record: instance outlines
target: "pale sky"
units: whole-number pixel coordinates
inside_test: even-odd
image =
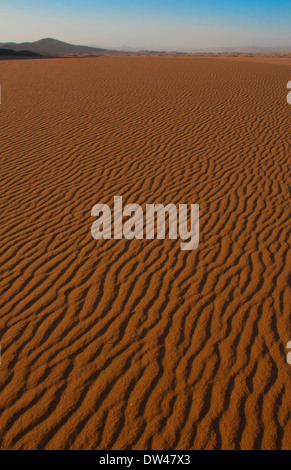
[[[220,0],[182,0],[178,1],[168,0],[147,0],[143,5],[140,1],[126,0],[52,0],[48,1],[36,0],[0,0],[0,42],[20,42],[33,41],[46,37],[50,37],[76,44],[98,45],[110,48],[126,45],[137,48],[175,49],[180,48],[201,48],[227,46],[267,46],[291,46],[291,0],[246,0],[242,1]]]

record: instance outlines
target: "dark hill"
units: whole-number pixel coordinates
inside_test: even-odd
[[[31,51],[21,50],[17,51],[9,49],[1,48],[0,49],[0,57],[17,57],[40,57],[40,54]]]
[[[56,56],[57,55],[96,55],[105,52],[109,52],[103,49],[86,46],[69,44],[64,42],[49,38],[48,38],[37,41],[17,44],[18,43],[4,43],[0,45],[0,49],[8,49],[16,51],[24,51],[22,50],[33,52],[42,55]]]

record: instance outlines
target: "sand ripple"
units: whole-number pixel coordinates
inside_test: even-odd
[[[290,449],[290,367],[286,361],[286,344],[291,340],[287,256],[289,245],[289,186],[291,107],[286,104],[286,84],[291,78],[291,66],[206,59],[136,57],[126,58],[78,59],[0,62],[2,101],[0,108],[1,170],[0,200],[1,212],[0,239],[0,341],[2,352],[0,383],[0,448],[4,449]],[[194,252],[181,252],[180,241],[114,240],[97,242],[91,238],[91,207],[99,202],[112,204],[113,195],[122,195],[125,203],[200,203],[200,247]]]

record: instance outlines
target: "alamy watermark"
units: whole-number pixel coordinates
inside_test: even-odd
[[[197,249],[199,242],[199,204],[191,204],[190,209],[190,222],[188,222],[188,204],[178,204],[178,210],[175,204],[169,204],[165,206],[162,204],[146,204],[145,215],[142,208],[139,204],[133,203],[126,205],[123,209],[122,196],[114,196],[114,202],[113,217],[109,206],[105,204],[97,204],[93,206],[91,215],[98,218],[93,224],[91,230],[92,237],[97,240],[102,239],[120,239],[125,238],[129,240],[136,239],[146,239],[151,240],[155,238],[155,232],[157,239],[161,240],[165,239],[167,231],[170,240],[178,239],[178,235],[183,241],[180,246],[182,250],[191,251]],[[168,230],[166,230],[166,215],[168,222]],[[124,221],[127,216],[128,219]]]
[[[288,104],[290,104],[291,106],[291,92],[289,92],[287,96],[287,100]],[[291,81],[289,81],[287,85],[287,89],[291,89]]]

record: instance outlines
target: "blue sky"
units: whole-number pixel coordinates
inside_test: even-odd
[[[125,44],[134,47],[141,47],[167,49],[186,48],[199,48],[217,46],[232,46],[247,45],[264,46],[291,45],[291,0],[247,0],[243,1],[229,0],[179,0],[150,0],[142,2],[135,0],[47,0],[0,0],[0,42],[14,41],[19,42],[36,40],[45,37],[52,37],[73,43],[102,45],[106,47],[117,47]]]

